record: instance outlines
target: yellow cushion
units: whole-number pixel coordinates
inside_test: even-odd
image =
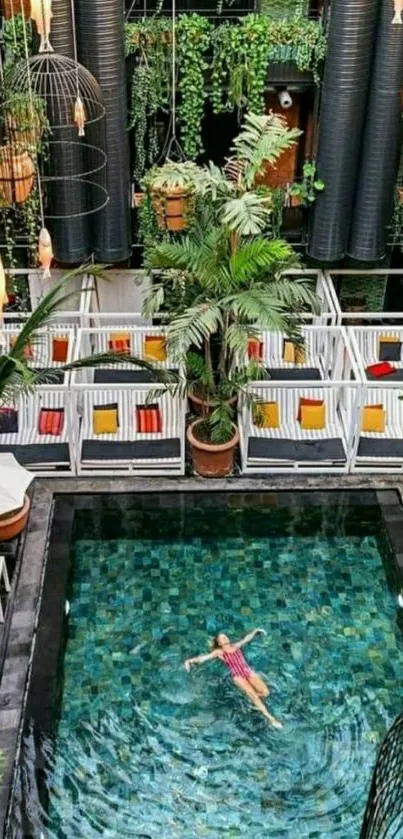
[[[166,342],[164,336],[146,336],[144,341],[143,350],[143,356],[146,361],[166,361],[167,357],[166,346]]]
[[[98,409],[93,411],[93,430],[94,434],[103,434],[116,433],[118,426],[118,418],[116,409],[110,409],[100,410]]]
[[[295,345],[290,341],[284,339],[283,348],[283,361],[290,363],[295,363]]]
[[[326,407],[323,403],[322,405],[301,405],[301,428],[305,430],[320,430],[324,428],[326,423]]]
[[[381,433],[385,431],[386,419],[386,412],[382,405],[368,405],[363,408],[361,420],[361,431],[366,432],[377,432]]]
[[[379,344],[382,343],[401,343],[401,339],[398,337],[397,337],[385,335],[379,337]]]
[[[279,406],[277,402],[273,401],[274,402],[258,403],[254,406],[254,424],[259,427],[264,428],[278,428],[280,424],[279,417]]]
[[[305,346],[302,345],[298,347],[295,347],[295,364],[304,364],[305,362],[306,357]]]

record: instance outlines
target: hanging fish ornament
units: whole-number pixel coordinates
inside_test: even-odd
[[[78,130],[78,136],[82,137],[85,136],[85,129],[86,117],[84,105],[80,96],[78,94],[75,101],[74,110],[74,122]]]
[[[3,311],[4,307],[8,302],[8,298],[6,290],[6,277],[2,260],[0,255],[0,345],[4,345],[5,341],[4,340],[3,328],[4,324]]]
[[[394,0],[394,16],[392,20],[392,24],[403,24],[402,16],[403,6],[403,0]]]
[[[51,277],[50,267],[53,259],[53,251],[51,237],[47,229],[43,227],[40,231],[39,238],[39,245],[38,254],[39,262],[43,270],[43,279]]]
[[[35,22],[37,31],[40,36],[40,40],[39,53],[50,52],[54,51],[49,39],[51,28],[51,20],[53,16],[52,7],[52,0],[31,0],[31,7],[30,18]]]

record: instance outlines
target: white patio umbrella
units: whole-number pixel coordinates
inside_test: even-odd
[[[34,474],[28,471],[20,465],[12,454],[6,453],[0,455],[0,516],[4,516],[23,507],[25,493],[34,478]]]

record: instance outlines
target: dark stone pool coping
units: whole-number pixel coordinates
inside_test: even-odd
[[[39,618],[39,608],[44,580],[45,559],[50,530],[54,497],[60,494],[104,494],[167,492],[216,492],[265,493],[267,502],[267,493],[283,491],[314,493],[335,490],[374,490],[382,509],[382,516],[396,560],[396,571],[403,587],[403,505],[403,476],[357,475],[349,476],[315,475],[271,476],[247,478],[232,478],[211,481],[199,478],[97,478],[37,479],[33,485],[31,514],[24,544],[21,566],[15,580],[13,595],[13,608],[9,610],[9,626],[5,627],[4,637],[7,641],[0,685],[0,749],[3,759],[0,787],[0,837],[6,837],[7,818],[15,765],[22,734],[23,710],[25,706]],[[64,532],[68,521],[59,523]]]

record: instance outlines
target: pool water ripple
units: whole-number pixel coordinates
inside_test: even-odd
[[[361,824],[372,767],[382,737],[400,709],[401,642],[396,623],[396,606],[389,589],[375,537],[252,538],[240,536],[218,540],[197,539],[153,542],[147,539],[77,542],[64,677],[63,707],[56,741],[48,743],[47,785],[50,799],[46,832],[47,839],[88,839],[128,837],[148,839],[267,839],[356,839]],[[264,675],[272,689],[268,706],[284,723],[283,731],[274,731],[234,688],[222,665],[214,662],[186,673],[181,665],[186,657],[205,650],[210,637],[221,628],[236,639],[256,625],[267,629],[268,638],[255,640],[245,651],[252,666]]]

